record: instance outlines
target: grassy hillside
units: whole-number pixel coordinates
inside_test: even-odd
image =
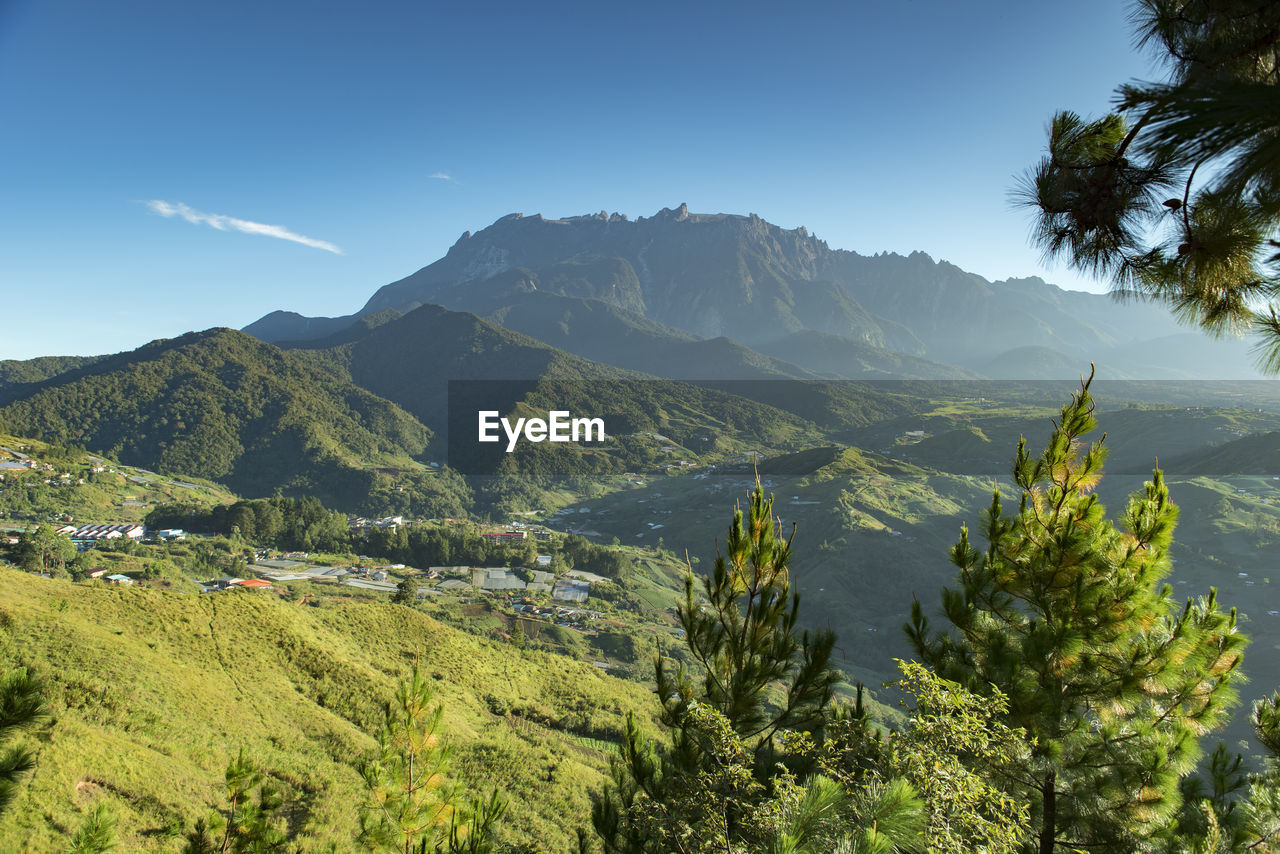
[[[65,844],[57,839],[101,799],[119,819],[122,851],[171,851],[181,830],[222,802],[223,771],[240,748],[285,788],[293,809],[293,829],[312,849],[350,850],[362,785],[353,764],[372,747],[382,703],[414,663],[436,683],[455,750],[455,774],[477,789],[498,786],[512,799],[504,835],[536,842],[540,850],[561,851],[587,813],[587,791],[601,782],[609,734],[620,730],[626,710],[650,710],[651,692],[563,657],[514,649],[465,635],[404,606],[372,602],[327,602],[320,608],[304,607],[254,592],[202,596],[44,579],[0,566],[0,661],[32,666],[46,679],[55,722],[37,741],[38,768],[0,824],[0,850],[53,850]]]

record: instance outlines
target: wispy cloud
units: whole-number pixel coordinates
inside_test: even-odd
[[[298,234],[282,226],[265,224],[218,214],[205,213],[194,209],[181,202],[172,203],[160,200],[149,200],[144,203],[150,211],[166,218],[177,216],[193,224],[205,224],[221,231],[230,230],[282,239],[341,255],[343,251],[335,244]]]
[[[447,172],[439,171],[431,174],[428,177],[432,179],[436,179],[446,181],[453,183],[457,183],[456,179]]]

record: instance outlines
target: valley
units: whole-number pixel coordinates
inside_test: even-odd
[[[349,318],[270,315],[245,329],[197,331],[112,356],[5,362],[0,373],[0,507],[11,567],[0,571],[8,660],[24,662],[45,678],[60,710],[18,814],[0,828],[0,847],[29,834],[51,840],[93,796],[121,802],[120,833],[140,850],[169,850],[200,810],[214,804],[223,765],[244,746],[295,801],[290,832],[319,846],[351,835],[361,793],[351,758],[369,751],[379,700],[408,665],[421,665],[440,688],[459,777],[501,786],[513,799],[501,840],[533,838],[567,848],[622,739],[627,712],[654,732],[653,658],[689,661],[678,619],[687,570],[705,576],[724,544],[726,524],[759,480],[794,545],[789,578],[801,602],[801,628],[836,632],[837,697],[858,695],[883,726],[901,725],[895,660],[913,657],[903,629],[915,601],[932,616],[957,576],[947,556],[964,524],[977,532],[994,487],[1010,492],[1009,470],[1021,437],[1034,453],[1088,366],[1075,352],[1144,347],[1160,362],[1169,326],[1157,311],[1113,318],[1110,307],[1033,282],[988,283],[923,257],[861,258],[753,218],[693,215],[680,208],[646,220],[509,218],[463,240],[441,261],[381,290]],[[1173,602],[1216,594],[1250,638],[1240,705],[1221,739],[1247,756],[1260,753],[1245,712],[1280,683],[1280,574],[1280,398],[1272,382],[1234,377],[1211,384],[1182,369],[1146,374],[1146,362],[1111,371],[1101,357],[1094,388],[1109,458],[1097,494],[1114,516],[1158,463],[1181,510],[1168,581]],[[468,449],[478,411],[545,421],[553,410],[600,418],[602,441]],[[975,350],[990,334],[982,289],[1066,329],[1041,340],[1074,353]],[[947,333],[891,296],[907,269],[923,287],[958,288],[971,314]],[[147,522],[147,541],[110,541],[72,555],[49,538],[69,524]],[[63,629],[57,644],[40,644],[36,627],[52,620]],[[663,238],[685,248],[663,257]]]

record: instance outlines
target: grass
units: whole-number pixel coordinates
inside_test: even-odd
[[[416,663],[431,677],[446,708],[446,729],[455,746],[455,774],[478,792],[498,785],[513,801],[503,832],[510,838],[536,839],[544,850],[567,849],[576,824],[587,821],[589,790],[602,784],[605,757],[580,753],[581,737],[621,732],[625,711],[651,708],[651,692],[564,657],[514,649],[451,629],[411,609],[382,602],[330,601],[321,608],[302,607],[259,592],[201,595],[45,579],[0,567],[0,655],[5,665],[27,664],[44,676],[55,723],[35,741],[40,755],[36,771],[0,823],[0,851],[55,850],[94,804],[103,799],[119,820],[122,851],[172,851],[179,833],[223,801],[222,778],[227,762],[240,748],[283,786],[296,809],[295,829],[306,850],[350,850],[363,790],[355,765],[370,748],[392,688]],[[549,725],[535,740],[519,736],[492,708],[538,708]]]

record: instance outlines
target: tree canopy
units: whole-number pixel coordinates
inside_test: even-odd
[[[985,550],[974,549],[965,528],[950,555],[959,570],[959,589],[942,591],[943,610],[954,630],[933,634],[917,601],[906,632],[925,664],[978,694],[997,689],[1009,699],[1008,725],[1025,729],[1034,740],[1030,761],[1004,784],[1027,799],[1040,854],[1098,846],[1107,850],[1144,850],[1170,832],[1182,803],[1181,780],[1193,771],[1201,755],[1199,737],[1223,725],[1235,697],[1236,674],[1245,640],[1236,627],[1236,613],[1219,611],[1214,590],[1202,600],[1176,603],[1164,578],[1171,569],[1169,553],[1178,512],[1158,469],[1143,490],[1131,496],[1119,526],[1108,520],[1095,491],[1107,452],[1100,441],[1088,445],[1084,439],[1096,426],[1088,381],[1063,409],[1042,455],[1032,455],[1021,441],[1012,470],[1018,509],[1009,514],[997,489],[984,519]]]
[[[1259,338],[1259,364],[1271,373],[1280,372],[1280,149],[1280,5],[1270,0],[1137,0],[1132,15],[1139,45],[1156,53],[1169,73],[1164,81],[1131,83],[1117,87],[1115,112],[1094,120],[1066,110],[1051,120],[1047,154],[1026,175],[1018,192],[1022,201],[1038,210],[1033,237],[1049,257],[1061,257],[1079,271],[1109,279],[1117,295],[1166,301],[1181,319],[1218,335],[1251,329]]]

